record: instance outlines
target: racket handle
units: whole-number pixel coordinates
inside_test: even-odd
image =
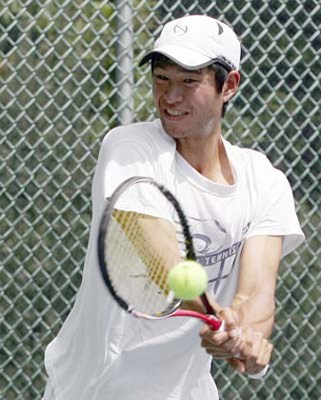
[[[212,330],[216,331],[220,330],[222,325],[224,325],[223,322],[212,315],[207,315],[199,313],[195,311],[187,310],[178,310],[174,312],[176,313],[171,314],[171,316],[191,317],[199,319],[206,323]]]
[[[220,332],[224,332],[225,330],[225,320],[221,320],[221,324],[218,330]]]

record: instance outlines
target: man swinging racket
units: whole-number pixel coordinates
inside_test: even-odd
[[[150,63],[152,75],[153,95],[159,118],[149,122],[141,122],[115,128],[104,139],[99,156],[93,182],[93,216],[89,243],[82,282],[73,308],[57,336],[46,349],[44,362],[49,377],[43,400],[218,400],[218,391],[210,371],[212,357],[223,359],[242,374],[262,378],[271,359],[272,345],[269,340],[273,327],[275,312],[275,287],[280,259],[296,248],[304,238],[297,219],[291,189],[284,174],[272,166],[266,156],[256,151],[233,145],[222,137],[222,121],[228,104],[239,88],[241,46],[236,34],[227,24],[205,15],[192,15],[169,22],[164,27],[152,50],[141,61],[141,65]],[[194,318],[173,318],[151,321],[134,318],[120,308],[106,289],[98,267],[97,245],[99,224],[106,202],[122,182],[134,176],[148,177],[165,186],[178,199],[187,217],[195,248],[197,259],[206,269],[209,279],[207,294],[219,318],[224,320],[225,329],[219,332]],[[204,312],[202,302],[195,301],[182,303],[182,307]],[[155,203],[150,206],[151,215],[161,206]]]

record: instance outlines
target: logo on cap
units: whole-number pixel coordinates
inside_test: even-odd
[[[222,34],[224,30],[222,26],[217,22],[218,28],[218,36]]]
[[[186,25],[185,26],[181,26],[177,24],[174,27],[174,32],[177,36],[181,36],[185,34],[186,34],[188,29]]]

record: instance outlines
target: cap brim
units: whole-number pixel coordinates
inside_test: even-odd
[[[141,66],[151,60],[154,55],[158,53],[163,55],[167,57],[174,62],[185,69],[194,70],[205,67],[211,64],[214,60],[197,52],[190,50],[185,47],[183,48],[179,46],[171,45],[167,45],[155,49],[144,56],[138,65]]]

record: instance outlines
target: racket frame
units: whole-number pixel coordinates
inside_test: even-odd
[[[126,302],[117,292],[113,286],[108,274],[108,269],[105,257],[105,240],[114,209],[115,204],[119,198],[128,188],[137,183],[146,183],[156,187],[167,200],[171,202],[179,218],[183,231],[186,247],[186,259],[196,261],[196,256],[193,243],[192,235],[191,235],[187,219],[176,197],[166,188],[162,185],[156,182],[152,178],[146,177],[134,176],[124,181],[116,188],[111,197],[107,199],[107,204],[103,212],[99,228],[98,239],[98,258],[100,271],[104,281],[111,294],[121,308],[139,318],[154,320],[164,319],[172,316],[191,317],[200,319],[211,326],[214,331],[222,328],[222,321],[217,318],[214,310],[209,301],[205,292],[200,297],[201,300],[208,314],[204,314],[189,310],[178,310],[183,301],[175,298],[170,302],[166,312],[152,315],[148,315],[140,312]]]

